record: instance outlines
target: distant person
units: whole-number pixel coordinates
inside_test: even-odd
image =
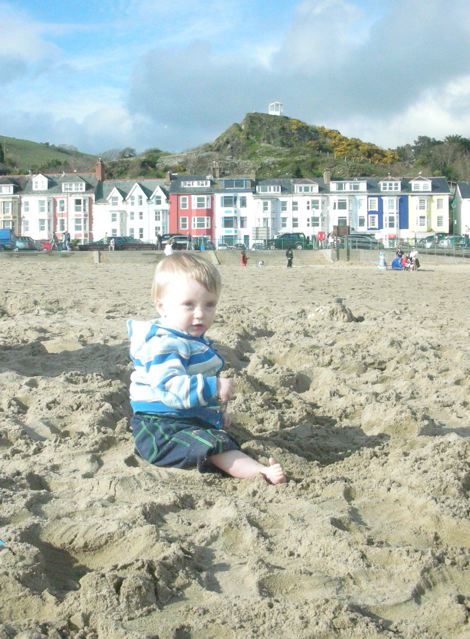
[[[55,249],[58,250],[58,243],[56,234],[55,231],[52,235],[51,240],[51,251]]]
[[[234,397],[235,389],[232,379],[219,377],[224,361],[205,336],[214,322],[221,289],[220,275],[216,267],[199,256],[189,252],[178,252],[161,260],[156,268],[152,289],[152,297],[160,319],[147,321],[128,320],[130,351],[135,368],[131,375],[130,396],[132,411],[131,426],[136,449],[141,457],[156,466],[178,468],[196,468],[201,472],[221,471],[236,478],[244,479],[261,475],[271,484],[286,483],[286,478],[282,466],[270,457],[268,466],[260,463],[241,450],[238,443],[228,431],[231,421],[225,410],[225,404]]]
[[[65,231],[63,235],[63,242],[65,250],[70,251],[71,251],[70,238],[70,233],[67,231]]]
[[[240,260],[241,266],[245,267],[247,266],[248,258],[245,249],[242,249],[241,252]]]
[[[110,241],[109,239],[108,250],[109,251],[114,251],[115,249],[115,241],[114,237],[111,237]]]
[[[287,266],[288,268],[292,268],[293,264],[294,254],[292,248],[288,248],[285,253],[287,260]]]
[[[173,247],[171,242],[169,241],[165,243],[164,254],[165,256],[169,256],[173,254]]]
[[[157,244],[157,250],[162,250],[162,238],[161,234],[157,233],[156,240],[157,238],[156,246]]]

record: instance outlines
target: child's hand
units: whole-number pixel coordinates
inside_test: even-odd
[[[222,402],[226,402],[232,399],[234,395],[234,385],[232,380],[227,378],[218,378],[218,396]]]

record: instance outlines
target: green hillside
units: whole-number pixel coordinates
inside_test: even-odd
[[[29,171],[36,172],[57,171],[61,170],[70,171],[93,171],[97,157],[81,153],[72,147],[66,146],[57,146],[46,143],[39,143],[0,135],[0,173],[18,173],[23,174]]]

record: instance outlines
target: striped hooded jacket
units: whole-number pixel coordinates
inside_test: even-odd
[[[198,417],[210,425],[218,428],[222,427],[222,412],[217,397],[217,375],[224,363],[223,358],[211,347],[211,341],[204,337],[194,337],[184,332],[162,326],[160,320],[146,321],[128,320],[127,324],[130,341],[130,353],[135,369],[131,375],[130,394],[131,407],[134,413],[154,413],[179,417]]]

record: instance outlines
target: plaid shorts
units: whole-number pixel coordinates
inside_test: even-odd
[[[196,418],[180,418],[162,415],[137,413],[131,419],[131,425],[136,449],[140,456],[156,466],[180,468],[197,468],[202,472],[210,471],[215,469],[208,459],[212,455],[232,450],[240,450],[240,445],[224,430],[217,429]]]

